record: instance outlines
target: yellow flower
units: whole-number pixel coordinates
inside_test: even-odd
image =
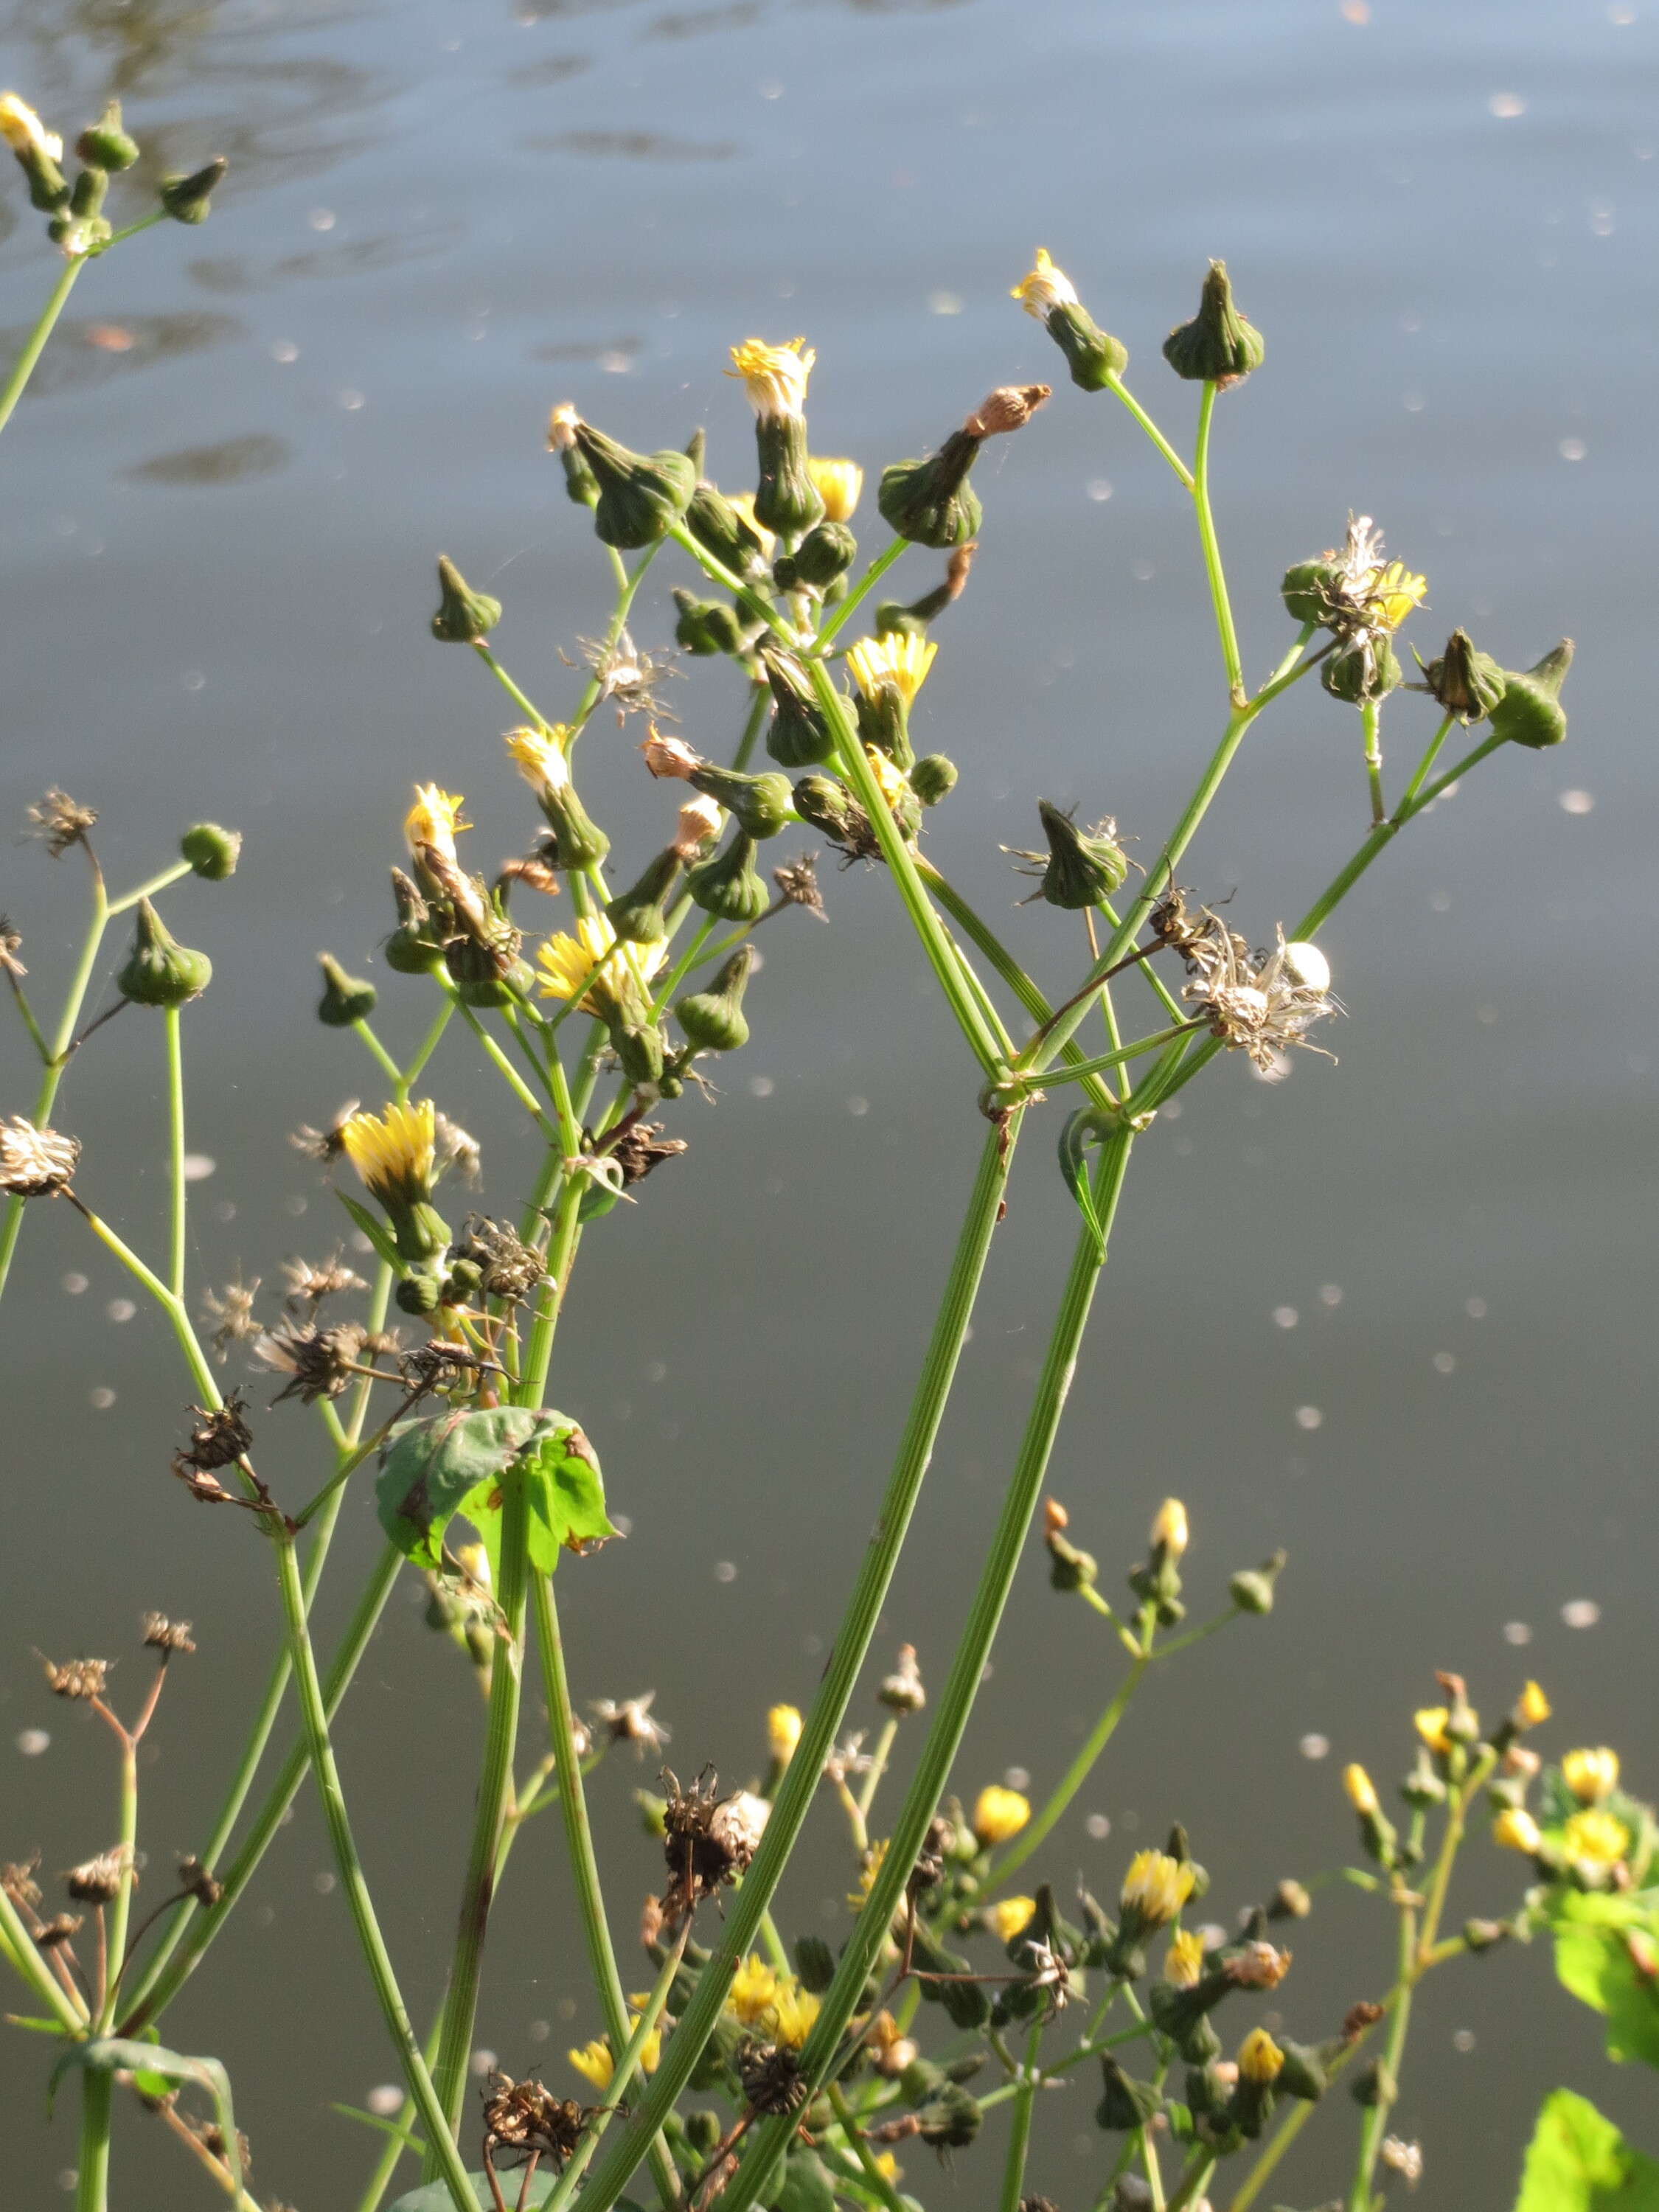
[[[875,2163],[878,2170],[890,2184],[895,2184],[900,2179],[902,2172],[896,2157],[890,2151],[877,2154]]]
[[[735,508],[744,524],[754,534],[759,542],[763,558],[769,562],[772,560],[776,544],[775,535],[758,520],[755,514],[753,493],[727,494],[728,503]]]
[[[562,933],[550,936],[538,949],[538,961],[543,971],[539,981],[542,996],[568,1000],[603,961],[605,964],[580,1000],[580,1011],[602,1015],[617,996],[616,987],[609,979],[615,970],[617,983],[631,979],[642,992],[660,965],[667,950],[665,941],[647,946],[629,943],[618,946],[611,926],[604,915],[597,913],[580,918],[575,938]]]
[[[1000,1901],[989,1907],[989,1917],[998,1938],[1006,1945],[1022,1932],[1030,1922],[1036,1910],[1036,1900],[1028,1897],[1012,1897]]]
[[[1522,1808],[1507,1808],[1493,1821],[1492,1832],[1492,1840],[1499,1846],[1534,1855],[1540,1846],[1541,1836],[1535,1819]]]
[[[1604,1809],[1590,1808],[1571,1815],[1563,1829],[1563,1848],[1570,1861],[1595,1868],[1613,1866],[1625,1857],[1630,1844],[1630,1832],[1625,1823]]]
[[[1270,2084],[1277,2078],[1285,2063],[1285,2054],[1265,2028],[1258,2027],[1249,2033],[1240,2047],[1237,2062],[1240,2075],[1243,2080],[1260,2086]]]
[[[37,112],[13,92],[0,93],[0,134],[14,153],[21,156],[28,154],[42,155],[54,161],[60,160],[64,150],[61,137],[46,131]]]
[[[1443,1756],[1449,1754],[1454,1747],[1453,1738],[1446,1732],[1449,1714],[1448,1707],[1441,1707],[1418,1710],[1413,1715],[1413,1725],[1421,1741],[1432,1751]]]
[[[1201,1977],[1204,1956],[1204,1941],[1197,1931],[1182,1930],[1172,1938],[1164,1960],[1164,1978],[1177,1989],[1194,1986]]]
[[[750,1954],[733,1975],[726,1995],[726,2008],[744,2025],[756,2025],[764,2018],[778,1990],[778,1976],[773,1968],[757,1954]]]
[[[1134,1914],[1143,1927],[1156,1928],[1168,1924],[1186,1904],[1194,1887],[1196,1873],[1191,1863],[1180,1861],[1155,1849],[1139,1850],[1130,1862],[1120,1895],[1123,1912]]]
[[[837,522],[848,522],[856,507],[861,493],[864,471],[860,465],[848,459],[829,459],[812,456],[807,462],[809,475],[823,503],[826,520]]]
[[[781,1765],[787,1765],[797,1747],[802,1729],[802,1717],[798,1709],[785,1704],[771,1708],[767,1716],[767,1734],[771,1757]]]
[[[907,708],[911,705],[930,671],[938,647],[933,641],[906,634],[863,638],[848,653],[848,664],[865,698],[872,700],[885,684],[896,688]]]
[[[382,1117],[366,1111],[355,1112],[339,1127],[340,1144],[368,1190],[384,1203],[422,1204],[429,1199],[434,1174],[435,1110],[430,1099],[413,1104],[388,1104]]]
[[[580,2049],[573,2048],[567,2054],[569,2064],[596,2089],[602,2091],[607,2087],[614,2074],[614,2065],[608,2043],[603,2039],[596,2039]]]
[[[864,1856],[858,1891],[848,1894],[847,1902],[856,1911],[861,1911],[866,1903],[889,1846],[889,1839],[879,1839],[869,1847]]]
[[[1343,1788],[1354,1811],[1363,1818],[1374,1817],[1381,1811],[1376,1792],[1369,1775],[1362,1765],[1353,1762],[1344,1769],[1342,1778]]]
[[[662,2033],[659,2025],[649,2033],[641,2048],[638,2063],[641,2073],[649,2074],[655,2071],[660,2058]],[[631,1993],[628,1998],[630,2017],[630,2033],[637,2028],[650,2002],[649,1993]]]
[[[550,734],[523,726],[505,732],[505,742],[521,775],[538,798],[549,793],[562,791],[570,781],[567,758],[562,741],[566,733],[562,725]]]
[[[1188,1523],[1185,1506],[1180,1500],[1171,1498],[1164,1501],[1153,1522],[1150,1540],[1152,1546],[1162,1549],[1169,1559],[1179,1561],[1189,1542]]]
[[[1568,1788],[1582,1804],[1595,1804],[1609,1796],[1616,1786],[1620,1769],[1617,1751],[1603,1747],[1593,1749],[1583,1748],[1567,1752],[1561,1762],[1562,1776]]]
[[[782,1977],[767,2016],[766,2026],[775,2042],[792,2050],[799,2050],[809,2035],[821,2009],[819,1997],[800,1988],[791,1978]]]
[[[982,1846],[993,1846],[1009,1841],[1026,1826],[1031,1815],[1029,1800],[1018,1790],[991,1784],[979,1792],[970,1820],[974,1833]]]
[[[1552,1708],[1547,1694],[1536,1681],[1528,1680],[1517,1702],[1516,1715],[1521,1724],[1527,1727],[1539,1725],[1551,1718]]]
[[[805,347],[804,337],[798,337],[781,345],[775,346],[753,337],[730,349],[733,367],[726,373],[742,379],[758,419],[764,422],[803,415],[808,378],[816,359],[815,350]]]
[[[913,795],[907,779],[887,754],[875,747],[866,745],[866,755],[876,780],[890,809]]]
[[[1078,305],[1079,295],[1069,277],[1054,264],[1046,248],[1037,247],[1033,268],[1011,291],[1011,296],[1020,301],[1027,313],[1042,320],[1058,306]]]
[[[455,834],[471,827],[459,818],[464,801],[460,795],[447,793],[434,784],[416,786],[416,803],[405,818],[404,835],[411,854],[418,859],[422,848],[430,848],[453,866],[457,864]]]
[[[1394,562],[1371,570],[1360,582],[1358,595],[1367,605],[1374,623],[1388,630],[1395,630],[1423,601],[1428,585],[1425,575],[1407,572],[1402,562]]]

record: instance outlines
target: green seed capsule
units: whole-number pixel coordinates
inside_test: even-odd
[[[611,1041],[627,1079],[635,1085],[657,1085],[663,1076],[665,1061],[665,1039],[661,1029],[653,1024],[636,1024],[617,1019],[610,1026]]]
[[[395,1302],[400,1310],[414,1316],[428,1316],[438,1310],[442,1302],[442,1285],[435,1273],[420,1271],[400,1279],[394,1293]]]
[[[687,531],[701,547],[736,575],[744,578],[765,564],[763,541],[736,507],[709,482],[697,483],[684,516]]]
[[[184,947],[174,939],[148,899],[141,899],[137,908],[134,943],[128,960],[116,978],[118,988],[127,1001],[154,1007],[179,1007],[201,994],[212,977],[212,964],[206,953]]]
[[[501,621],[501,602],[489,595],[472,591],[448,556],[440,556],[438,564],[441,604],[428,624],[432,635],[439,641],[477,644]]]
[[[649,945],[661,941],[667,933],[665,905],[682,870],[682,857],[675,847],[666,848],[651,861],[635,884],[610,901],[605,911],[617,938],[623,941]]]
[[[1224,262],[1212,261],[1204,284],[1198,316],[1172,331],[1163,346],[1164,356],[1178,375],[1187,380],[1212,382],[1223,389],[1239,381],[1261,365],[1265,355],[1265,340],[1236,308]]]
[[[191,174],[164,177],[160,186],[161,206],[167,216],[178,222],[196,226],[205,221],[209,214],[210,195],[227,173],[228,162],[221,156]]]
[[[234,872],[243,842],[241,833],[228,830],[216,824],[203,823],[186,830],[180,840],[180,853],[197,876],[209,881],[222,881]]]
[[[924,806],[931,807],[937,805],[953,790],[958,780],[958,771],[954,763],[941,752],[918,758],[909,771],[908,780],[913,790]]]
[[[1403,682],[1403,672],[1390,641],[1385,635],[1359,641],[1340,648],[1321,665],[1321,684],[1330,696],[1346,703],[1357,705],[1381,699]]]
[[[978,535],[982,521],[982,507],[966,481],[982,441],[959,429],[947,438],[936,454],[927,459],[897,463],[884,470],[878,486],[878,507],[884,518],[898,536],[940,550],[961,545]]]
[[[413,975],[431,973],[443,963],[442,945],[431,933],[429,908],[414,883],[398,867],[390,870],[399,923],[383,945],[383,957],[394,972]]]
[[[693,787],[720,801],[752,837],[763,841],[780,832],[792,818],[792,793],[787,778],[774,771],[754,775],[703,763],[691,771],[688,779]]]
[[[1341,565],[1332,558],[1322,556],[1292,564],[1285,573],[1280,587],[1282,599],[1290,616],[1297,623],[1328,625],[1341,613],[1344,605],[1342,588],[1344,574]]]
[[[684,587],[675,587],[672,593],[678,612],[675,639],[683,649],[700,657],[737,653],[743,643],[743,628],[731,606],[723,601],[701,599]]]
[[[1428,665],[1424,672],[1429,691],[1443,709],[1467,725],[1475,723],[1491,714],[1504,696],[1507,678],[1493,658],[1476,649],[1462,628],[1453,633],[1442,656]]]
[[[834,740],[828,720],[816,700],[811,684],[799,661],[784,651],[763,647],[763,659],[775,707],[766,732],[766,751],[783,767],[795,770],[828,760],[834,751]]]
[[[1565,739],[1567,719],[1559,702],[1559,694],[1573,658],[1573,641],[1566,639],[1527,672],[1507,672],[1503,699],[1490,711],[1489,719],[1493,734],[1531,749],[1545,749]]]
[[[794,581],[818,589],[824,589],[845,574],[857,558],[857,540],[845,522],[825,520],[807,533],[789,559]]]
[[[377,1002],[377,991],[368,980],[351,978],[331,955],[325,953],[319,957],[325,980],[322,997],[317,1009],[319,1020],[329,1027],[348,1027],[371,1014]]]
[[[690,995],[678,1001],[673,1011],[687,1039],[696,1049],[722,1052],[739,1049],[749,1042],[750,1029],[742,1010],[743,997],[756,957],[752,947],[744,944],[724,963],[709,991]]]
[[[1088,835],[1079,830],[1070,816],[1045,800],[1039,800],[1039,814],[1049,849],[1049,858],[1042,879],[1041,896],[1049,903],[1071,911],[1095,907],[1121,887],[1128,872],[1127,859],[1108,826],[1098,834]]]
[[[807,468],[807,433],[804,416],[793,413],[757,419],[756,428],[760,475],[754,501],[754,513],[759,524],[778,534],[792,534],[807,531],[823,516],[823,502]]]
[[[685,454],[669,449],[644,456],[632,452],[583,422],[574,429],[576,442],[592,470],[600,489],[595,508],[595,529],[602,541],[621,550],[637,550],[657,542],[685,514],[696,485],[696,466]]]
[[[754,839],[739,824],[726,847],[690,868],[687,877],[687,889],[695,903],[704,911],[736,923],[748,924],[758,920],[770,903],[766,884],[754,865],[756,848]]]
[[[76,143],[76,155],[83,161],[112,173],[123,171],[131,167],[139,158],[139,147],[124,128],[120,100],[112,99],[97,121],[85,127]]]

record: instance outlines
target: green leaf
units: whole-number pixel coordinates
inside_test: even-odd
[[[492,1570],[498,1565],[501,1485],[510,1474],[527,1485],[531,1525],[530,1557],[538,1571],[551,1572],[567,1540],[594,1540],[616,1533],[605,1516],[603,1486],[596,1457],[579,1425],[556,1410],[507,1407],[474,1412],[452,1412],[403,1424],[394,1431],[376,1484],[377,1511],[383,1528],[404,1556],[420,1566],[440,1567],[445,1529],[458,1513],[472,1523],[489,1551]]]
[[[356,1225],[369,1240],[380,1258],[392,1267],[397,1276],[402,1277],[405,1264],[387,1227],[376,1215],[347,1194],[337,1188],[336,1194],[348,1212]]]
[[[1553,1917],[1558,1978],[1571,1993],[1606,2016],[1607,2054],[1618,2061],[1637,2059],[1659,2068],[1659,1978],[1652,1969],[1659,1960],[1659,1915],[1650,1897],[1565,1892]]]
[[[1561,2088],[1544,2100],[1527,2154],[1515,2212],[1659,2212],[1659,2163],[1626,2144],[1618,2129],[1584,2099]]]
[[[174,2082],[193,2082],[208,2090],[225,2143],[224,2155],[238,2193],[242,2188],[242,2169],[228,2076],[216,2058],[190,2057],[167,2050],[148,2039],[102,2037],[69,2045],[55,2064],[48,2082],[46,2101],[48,2118],[59,2082],[67,2071],[129,2072],[145,2094],[165,2094]]]
[[[1062,1175],[1104,1261],[1106,1250],[1105,1236],[1095,1206],[1085,1155],[1089,1145],[1104,1140],[1117,1127],[1116,1117],[1101,1108],[1085,1106],[1071,1114],[1062,1129],[1057,1151]]]
[[[399,2197],[389,2209],[389,2212],[452,2212],[452,2201],[447,2183],[439,2179],[419,2187]],[[545,2203],[559,2177],[556,2172],[539,2168],[532,2180],[526,2204],[538,2208]],[[493,2212],[494,2202],[485,2174],[479,2172],[467,2174],[481,2212]],[[518,2200],[518,2182],[507,2183],[503,2177],[508,2203],[515,2205]]]

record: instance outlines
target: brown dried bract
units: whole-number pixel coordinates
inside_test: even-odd
[[[1051,395],[1052,386],[1037,384],[1023,386],[1004,386],[994,389],[962,425],[967,435],[981,439],[1020,429]]]

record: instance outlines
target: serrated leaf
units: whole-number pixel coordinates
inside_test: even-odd
[[[1058,1156],[1062,1175],[1104,1262],[1106,1249],[1105,1235],[1096,1210],[1085,1155],[1091,1144],[1101,1142],[1117,1127],[1115,1117],[1098,1107],[1085,1107],[1074,1111],[1064,1124],[1059,1141]]]
[[[529,1554],[533,1567],[550,1574],[556,1565],[560,1552],[569,1545],[601,1541],[617,1534],[606,1513],[603,1485],[598,1462],[581,1428],[572,1425],[536,1437],[521,1455],[520,1462],[527,1483],[530,1513]]]
[[[383,1529],[407,1559],[426,1568],[441,1566],[445,1529],[458,1514],[472,1523],[490,1553],[492,1569],[498,1565],[501,1485],[510,1470],[529,1487],[531,1559],[539,1572],[550,1572],[568,1540],[593,1540],[615,1533],[606,1516],[599,1462],[579,1425],[554,1409],[504,1408],[449,1413],[404,1424],[393,1432],[376,1485],[377,1510]]]
[[[1659,1916],[1650,1898],[1596,1893],[1564,1894],[1553,1918],[1557,1976],[1565,1989],[1606,2017],[1607,2054],[1616,2061],[1635,2059],[1659,2068],[1659,1978],[1651,1969],[1659,1958]]]
[[[404,1272],[404,1263],[386,1224],[368,1209],[344,1192],[336,1188],[336,1194],[348,1212],[356,1225],[369,1240],[379,1257],[400,1277]]]
[[[228,2075],[216,2058],[191,2057],[169,2051],[148,2039],[103,2037],[71,2044],[61,2054],[49,2078],[46,2101],[49,2118],[58,2084],[67,2071],[128,2072],[149,2094],[165,2094],[175,2082],[193,2082],[207,2090],[212,2099],[225,2147],[224,2156],[238,2193],[242,2189],[242,2168]]]
[[[1565,2089],[1558,2089],[1544,2100],[1527,2154],[1515,2212],[1659,2212],[1659,2164],[1626,2143],[1617,2128],[1585,2100]]]

